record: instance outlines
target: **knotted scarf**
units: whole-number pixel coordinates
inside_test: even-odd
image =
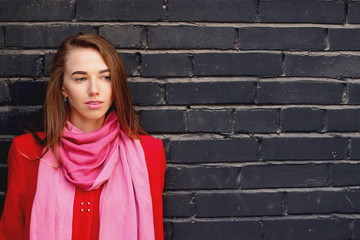
[[[121,131],[116,113],[111,112],[100,129],[93,132],[85,133],[71,124],[67,122],[63,133],[61,143],[58,149],[60,157],[60,166],[52,151],[48,151],[42,158],[39,165],[37,188],[32,209],[30,227],[30,240],[52,239],[57,240],[70,240],[72,235],[73,206],[76,186],[88,191],[99,188],[104,183],[100,198],[99,216],[100,220],[99,240],[154,240],[154,230],[151,195],[145,158],[141,143],[137,140],[133,140]]]

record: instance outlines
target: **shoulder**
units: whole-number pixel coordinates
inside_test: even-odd
[[[14,153],[14,151],[18,154],[30,159],[34,159],[38,158],[41,154],[42,152],[43,146],[41,145],[37,142],[32,134],[28,133],[29,134],[24,134],[16,137],[14,138],[10,149],[10,153]],[[41,138],[45,136],[44,133],[38,133],[38,136]]]
[[[144,151],[145,157],[150,172],[154,168],[158,169],[155,171],[164,171],[166,163],[166,159],[165,154],[163,143],[161,140],[148,135],[141,135],[140,138],[140,142],[142,146]]]
[[[156,138],[149,135],[140,135],[140,141],[143,147],[150,148],[163,148],[163,144],[161,140]]]

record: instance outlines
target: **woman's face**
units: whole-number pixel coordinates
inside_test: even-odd
[[[83,131],[88,132],[95,131],[103,125],[106,113],[109,109],[113,101],[112,92],[112,87],[109,69],[99,52],[92,48],[84,48],[78,47],[70,51],[65,62],[65,67],[62,91],[63,96],[68,98],[68,100],[70,107],[70,114],[69,119],[71,123]]]

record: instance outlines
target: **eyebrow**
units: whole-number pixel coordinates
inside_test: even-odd
[[[83,75],[86,74],[88,73],[86,71],[76,71],[74,72],[70,75],[81,74]],[[101,70],[99,71],[100,75],[102,73],[110,72],[110,70],[108,69],[103,69],[105,70]]]

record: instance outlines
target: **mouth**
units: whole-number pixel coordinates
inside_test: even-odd
[[[92,100],[93,101],[89,101],[85,102],[85,105],[90,109],[97,109],[101,107],[103,103],[102,101]]]

